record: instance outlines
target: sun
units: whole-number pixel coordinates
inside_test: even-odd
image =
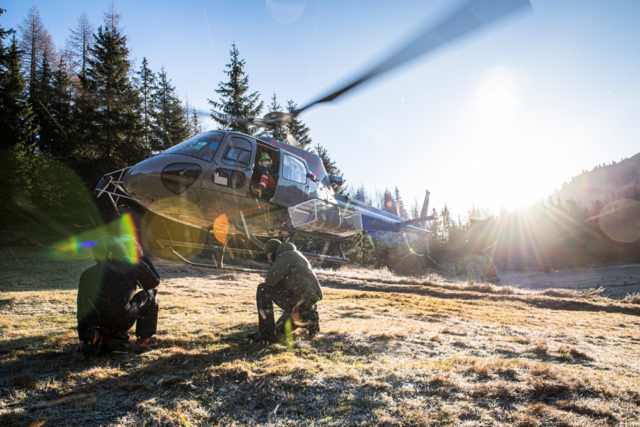
[[[499,66],[487,70],[480,78],[477,83],[473,100],[473,114],[474,124],[481,128],[489,130],[501,127],[509,123],[517,112],[522,103],[522,92],[520,80],[514,71],[504,66]]]

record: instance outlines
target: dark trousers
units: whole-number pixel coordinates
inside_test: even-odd
[[[316,301],[306,300],[296,293],[291,291],[279,292],[270,289],[263,283],[257,287],[256,299],[259,318],[259,332],[261,336],[272,336],[276,334],[283,334],[287,320],[291,320],[292,331],[300,327],[306,327],[309,331],[309,333],[312,337],[320,331],[319,322],[319,318]],[[273,303],[274,303],[283,310],[283,315],[275,322]]]
[[[144,290],[136,293],[129,302],[125,309],[103,314],[98,321],[92,322],[91,319],[87,319],[87,323],[100,329],[106,337],[115,336],[126,332],[136,323],[136,336],[140,338],[149,338],[157,332],[158,314],[159,308],[158,293],[156,289],[151,290]]]

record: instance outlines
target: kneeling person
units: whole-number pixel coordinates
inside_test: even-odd
[[[80,279],[77,304],[78,334],[80,341],[75,351],[83,351],[87,354],[99,354],[104,351],[104,340],[126,338],[126,332],[136,323],[136,351],[142,351],[157,347],[157,342],[150,339],[156,332],[158,317],[158,294],[156,289],[160,282],[158,273],[148,257],[130,258],[126,248],[120,240],[113,236],[106,236],[98,240],[97,245],[91,248],[97,264],[83,272]],[[137,292],[137,286],[142,287],[141,291]]]
[[[269,259],[273,264],[268,271],[265,283],[258,286],[256,298],[259,317],[259,334],[250,334],[249,339],[277,340],[279,335],[284,334],[285,324],[289,319],[292,323],[292,329],[299,327],[306,327],[309,332],[309,337],[313,338],[320,330],[317,308],[317,302],[321,300],[323,295],[319,282],[308,260],[296,248],[294,244],[289,242],[281,243],[273,238],[265,246],[265,251]],[[283,310],[283,314],[277,322],[274,321],[273,302]]]

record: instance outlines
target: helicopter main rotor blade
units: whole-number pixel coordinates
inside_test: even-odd
[[[269,128],[279,127],[288,123],[293,119],[292,115],[284,113],[280,113],[276,116],[272,117],[268,114],[264,117],[249,117],[247,118],[232,116],[213,111],[211,114],[221,121],[225,121],[227,122],[232,121],[246,123],[255,126]]]
[[[224,121],[232,121],[246,123],[252,124],[254,120],[254,118],[245,118],[232,116],[225,114],[219,113],[214,111],[210,114],[219,120]]]
[[[345,93],[365,82],[408,62],[464,35],[473,32],[518,10],[531,9],[530,0],[471,0],[440,23],[422,32],[412,41],[352,82],[328,95],[294,111],[291,115],[295,116],[314,105],[333,101]]]
[[[247,118],[232,116],[216,112],[212,112],[213,116],[222,121],[230,122],[231,121],[245,123],[255,126],[264,127],[270,127],[270,124],[266,123],[262,118],[256,117],[249,117]]]

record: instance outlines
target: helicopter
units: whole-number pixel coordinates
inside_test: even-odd
[[[205,132],[148,158],[133,166],[105,174],[96,187],[97,197],[107,196],[117,211],[121,199],[127,199],[160,216],[182,224],[206,230],[214,234],[219,245],[198,245],[205,249],[222,249],[220,260],[213,265],[196,263],[185,258],[176,249],[182,247],[194,247],[194,243],[158,240],[158,244],[172,253],[181,261],[192,267],[251,272],[262,271],[224,265],[223,258],[226,251],[254,255],[255,251],[247,248],[232,247],[228,244],[237,236],[260,249],[264,246],[263,240],[276,237],[285,238],[292,242],[298,234],[337,243],[339,256],[322,253],[302,253],[311,257],[337,262],[351,262],[344,254],[342,244],[346,238],[364,232],[386,232],[401,233],[413,254],[423,256],[429,252],[426,238],[430,233],[425,224],[436,218],[428,215],[430,191],[426,191],[420,217],[409,220],[338,193],[343,181],[341,177],[327,174],[320,157],[297,146],[297,141],[284,131],[286,125],[303,112],[316,105],[331,102],[360,85],[408,62],[516,12],[531,9],[530,0],[471,0],[459,7],[437,24],[429,27],[412,40],[355,79],[328,94],[289,113],[271,112],[262,117],[236,117],[213,112],[217,119],[226,123],[241,122],[270,131],[271,137],[254,137],[238,132],[221,129]],[[261,178],[259,160],[266,156],[272,161],[273,191],[265,192],[255,191]],[[417,235],[425,240],[425,254],[417,254],[409,245],[407,234]]]

